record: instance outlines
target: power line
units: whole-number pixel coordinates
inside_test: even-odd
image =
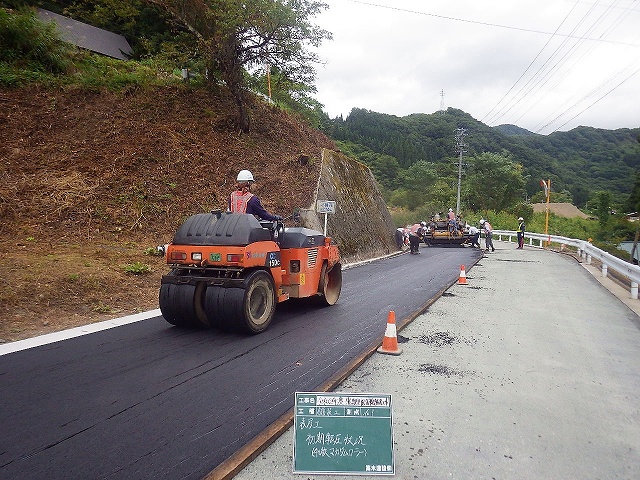
[[[559,106],[535,126],[536,134],[551,124],[577,106],[577,104],[585,100],[591,96],[623,71],[622,70],[608,80],[601,84],[580,100],[568,107],[578,95],[573,95],[571,99],[565,101],[563,105]],[[624,19],[634,10],[630,6],[624,7],[619,7],[615,4],[612,8],[625,8],[611,25],[604,31],[602,35],[607,35],[617,28]],[[572,67],[580,63],[584,57],[593,52],[595,45],[591,45],[591,47],[584,51],[573,63],[560,78],[557,78],[554,84],[550,86],[550,90],[554,90],[569,73]],[[548,123],[544,124],[559,111],[563,111]],[[635,62],[631,62],[627,68],[628,68]],[[524,113],[528,113],[532,107]]]
[[[460,22],[479,25],[513,30],[546,35],[554,35],[550,32],[522,27],[518,27],[474,20],[466,19],[431,13],[418,11],[410,9],[385,5],[359,0],[347,0],[351,2],[374,7],[381,8],[419,15]],[[582,39],[593,41],[632,46],[638,46],[632,43],[610,40],[604,40],[593,38],[584,38]],[[582,38],[580,37],[575,37],[569,34],[562,34],[558,33],[557,35],[572,38]]]
[[[554,65],[551,70],[544,74],[530,90],[525,93],[530,93],[534,87],[537,91],[541,90],[556,74],[568,61],[578,50],[584,42],[580,41],[572,45],[567,52],[565,52],[558,62]],[[613,5],[610,5],[591,25],[587,33],[594,31],[598,25],[604,21],[604,17],[610,12]],[[518,121],[536,105],[533,105],[526,110],[514,121]],[[591,52],[592,48],[587,48],[585,54]],[[569,70],[565,68],[565,73],[563,76],[568,74]],[[606,34],[609,30],[608,28],[601,36]],[[618,3],[622,0],[617,0],[616,3]]]
[[[569,68],[565,67],[589,35],[612,14],[614,8],[622,8],[623,12],[616,16],[601,34],[599,38],[604,39],[615,30],[633,9],[617,6],[622,0],[617,0],[607,6],[604,11],[591,24],[579,40],[565,50],[568,44],[568,38],[563,41],[529,79],[507,103],[503,105],[499,111],[492,113],[510,94],[540,56],[549,43],[548,41],[524,72],[512,86],[509,90],[481,121],[490,116],[488,123],[497,121],[513,110],[522,112],[512,123],[516,123],[539,104],[539,93],[549,82],[553,77],[557,79],[552,87],[545,87],[551,92],[569,73]],[[552,124],[581,103],[600,90],[623,72],[623,70],[592,91],[544,126],[538,129],[536,133]],[[570,37],[575,37],[574,33],[585,21],[595,8],[595,4],[591,4],[592,6],[573,29]],[[573,61],[572,65],[575,65],[594,49],[595,45],[593,44],[585,50],[579,58]],[[563,68],[564,72],[558,80],[558,74]],[[577,1],[569,13],[570,15],[578,3]],[[560,58],[551,65],[551,61],[558,57]],[[552,114],[540,123],[544,123]],[[564,102],[566,106],[570,102]],[[555,112],[561,109],[556,108]],[[562,23],[566,21],[566,16]]]
[[[591,54],[597,46],[606,44],[623,45],[637,48],[640,35],[631,42],[611,40],[609,36],[618,28],[631,12],[640,11],[631,5],[638,5],[635,0],[630,3],[622,4],[623,0],[593,1],[576,0],[558,27],[553,32],[456,17],[421,11],[399,6],[392,6],[365,0],[347,0],[352,3],[377,8],[457,22],[545,35],[549,37],[543,46],[519,77],[502,97],[480,121],[490,124],[508,114],[518,115],[517,122],[541,103],[541,96],[551,92]],[[571,105],[572,99],[557,103],[554,112],[550,114],[535,127],[545,123],[537,132],[548,127],[575,109],[629,72],[630,64]],[[588,12],[584,14],[570,32],[565,34],[559,32],[579,5],[583,5]],[[637,73],[635,71],[573,117],[569,122],[596,104]],[[542,60],[545,50],[551,46],[554,39],[560,43],[538,68],[535,63]],[[573,101],[577,98],[587,85],[573,86]],[[443,112],[444,90],[441,94],[440,110]],[[593,77],[590,73],[583,81]],[[591,16],[596,17],[587,24]],[[565,110],[554,117],[561,109]],[[529,74],[529,79],[523,84]],[[552,120],[545,124],[552,116]]]
[[[483,122],[504,100],[526,74],[540,56],[544,50],[549,44],[556,35],[559,30],[566,21],[578,4],[578,2],[576,2],[552,35],[551,35],[547,41],[521,75],[505,94],[498,102],[481,120]]]
[[[640,72],[640,67],[630,74],[619,83],[591,104],[582,110],[574,116],[558,127],[551,133],[557,131],[561,128],[566,125],[570,122],[592,107],[619,87],[639,72]],[[571,109],[575,107],[579,103],[589,97],[585,97],[582,99],[569,109],[562,114],[555,118],[550,122],[539,129],[536,133],[537,133],[551,124],[557,119],[568,112]],[[610,83],[615,77],[620,75],[622,71],[616,74],[600,86],[595,89],[594,93],[608,83]]]
[[[583,43],[583,41],[579,40],[569,47],[555,63],[545,72],[541,73],[538,79],[524,93],[523,98],[536,98],[535,93],[541,90],[549,81],[568,61]],[[593,31],[603,20],[603,18],[610,10],[612,6],[611,4],[588,28],[586,35]],[[566,46],[568,42],[563,42],[563,44],[557,49],[553,53],[549,60],[555,59],[561,52],[561,48]],[[574,29],[574,31],[585,22],[588,16],[595,7],[592,7],[587,14],[585,14],[579,23]],[[517,122],[536,105],[534,104],[526,110],[518,117],[514,120]],[[622,0],[616,0],[617,4]],[[530,99],[528,103],[533,103]]]
[[[548,56],[544,62],[525,84],[514,96],[509,103],[513,103],[505,111],[506,105],[503,109],[502,113],[494,115],[489,121],[491,123],[497,121],[523,102],[532,91],[532,90],[538,86],[543,79],[548,78],[551,73],[555,71],[558,67],[580,42],[574,43],[555,64],[549,67],[551,63],[567,45],[570,39],[565,37],[557,48]],[[592,6],[580,19],[578,23],[572,28],[571,33],[576,32],[580,26],[584,23],[596,6]],[[574,8],[578,3],[577,1]]]

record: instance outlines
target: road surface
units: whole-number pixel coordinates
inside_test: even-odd
[[[335,306],[323,308],[309,301],[289,301],[279,305],[271,327],[259,336],[242,336],[210,331],[183,330],[172,326],[159,317],[92,334],[0,356],[0,479],[88,479],[201,478],[292,407],[295,391],[314,390],[383,338],[388,312],[394,309],[398,321],[417,315],[436,296],[458,279],[461,263],[471,267],[481,253],[469,248],[423,248],[421,256],[402,255],[348,269],[344,271],[342,296]]]

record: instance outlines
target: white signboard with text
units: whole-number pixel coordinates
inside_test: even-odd
[[[335,214],[336,210],[336,203],[335,201],[323,200],[318,200],[317,203],[317,207],[316,209],[318,213],[333,214]]]

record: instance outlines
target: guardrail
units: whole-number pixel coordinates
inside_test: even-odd
[[[603,277],[607,277],[609,267],[620,275],[629,279],[630,283],[630,295],[632,299],[638,299],[638,285],[640,282],[640,266],[628,262],[612,255],[594,246],[588,241],[553,235],[542,234],[530,232],[525,232],[525,238],[531,246],[544,248],[544,244],[552,243],[569,246],[576,248],[582,260],[587,264],[591,264],[593,258],[601,262],[601,271]],[[509,242],[513,242],[517,235],[516,231],[498,230],[493,230],[493,237],[500,241],[504,241],[502,237],[507,237]],[[534,241],[538,242],[538,245],[534,245]]]

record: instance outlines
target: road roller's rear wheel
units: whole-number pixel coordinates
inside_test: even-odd
[[[237,318],[238,326],[241,330],[255,334],[263,332],[270,324],[274,314],[276,303],[274,282],[270,274],[262,270],[258,270],[251,273],[245,280],[245,288],[242,300],[242,307]]]
[[[212,286],[207,287],[204,299],[204,308],[208,323],[212,326],[225,331],[235,330],[255,334],[263,332],[269,325],[275,311],[276,304],[274,283],[272,277],[266,271],[258,270],[248,275],[244,281],[244,288]]]
[[[196,310],[196,303],[201,301],[197,287],[193,285],[179,285],[166,283],[161,285],[159,296],[159,304],[162,315],[166,321],[174,325],[182,327],[195,327],[201,324],[198,318],[198,314]]]
[[[336,263],[331,270],[328,270],[327,263],[324,263],[322,268],[320,280],[319,290],[324,304],[329,305],[327,306],[333,305],[337,302],[341,292],[342,279],[341,263]]]
[[[212,327],[227,331],[237,330],[237,317],[241,314],[244,289],[240,288],[227,288],[219,286],[208,286],[204,298],[204,308],[208,322]]]
[[[212,326],[206,314],[204,307],[204,301],[206,288],[206,284],[203,282],[198,282],[195,293],[194,298],[194,308],[199,325],[205,328],[211,328]]]

